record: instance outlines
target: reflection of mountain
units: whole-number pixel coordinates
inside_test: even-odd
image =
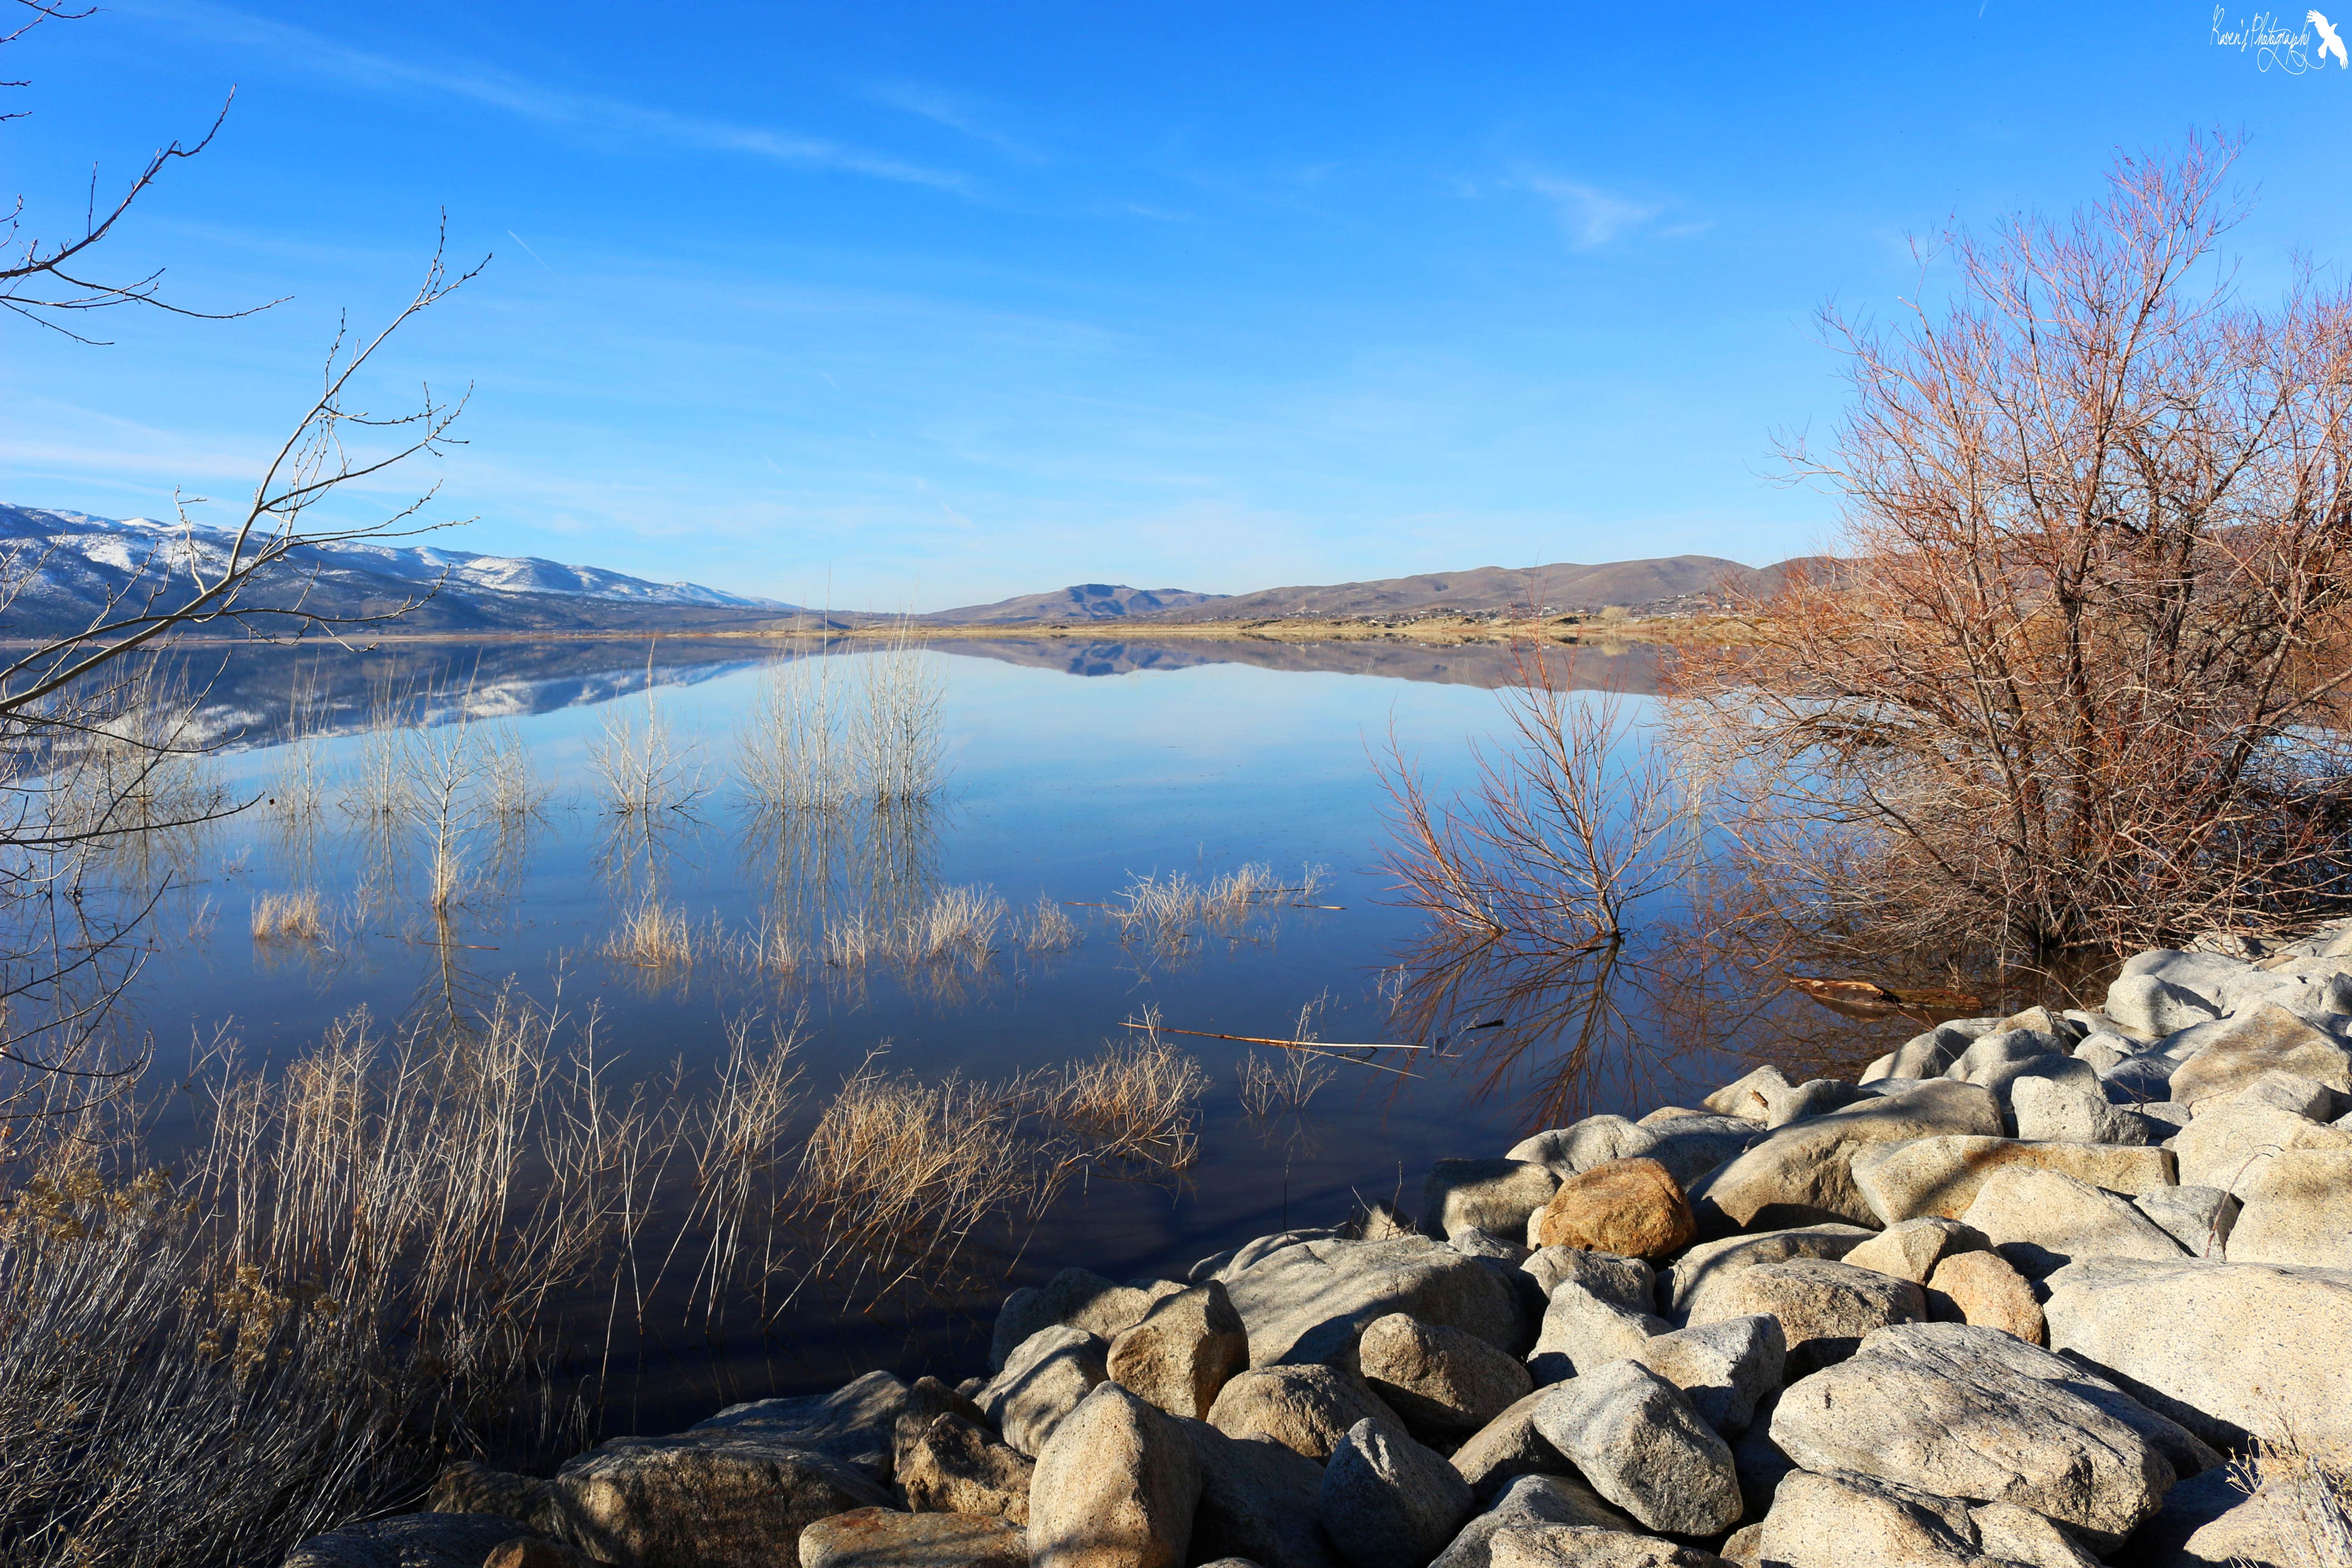
[[[621,640],[511,639],[395,644],[356,654],[319,647],[189,645],[175,656],[174,679],[197,699],[194,740],[239,750],[283,743],[298,700],[307,706],[310,731],[327,735],[358,733],[380,724],[389,706],[408,722],[446,723],[462,715],[488,721],[595,705],[656,687],[692,685],[751,668],[770,658],[809,656],[814,644],[664,638],[646,648]],[[1492,688],[1510,683],[1516,668],[1509,650],[1496,647],[1192,640],[1163,642],[1023,638],[933,642],[936,651],[1090,677],[1240,663],[1271,670],[1339,673]],[[1571,689],[1655,693],[1662,650],[1635,644],[1626,649],[1557,648],[1546,652]],[[856,658],[876,645],[842,642],[830,656]]]
[[[1189,668],[1219,664],[1244,664],[1274,670],[1358,674],[1433,683],[1498,687],[1513,683],[1517,668],[1511,649],[1493,645],[1439,646],[1359,641],[1318,643],[1262,640],[1093,640],[1074,638],[941,639],[930,645],[942,652],[1090,676]],[[1570,689],[1622,691],[1631,695],[1655,695],[1667,652],[1654,646],[1635,644],[1622,649],[1552,647],[1543,656]]]
[[[229,650],[194,646],[176,655],[176,677],[197,700],[194,739],[238,751],[284,742],[298,701],[307,710],[306,728],[315,734],[351,734],[378,727],[388,706],[406,722],[440,725],[464,716],[490,721],[598,704],[655,686],[691,685],[753,667],[768,655],[753,644],[694,644],[664,638],[649,666],[645,652],[623,642],[549,640],[410,645],[354,654],[312,647],[240,646]]]

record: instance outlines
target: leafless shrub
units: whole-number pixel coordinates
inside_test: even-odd
[[[2273,931],[2339,909],[2352,882],[2352,770],[2343,710],[2352,571],[2352,290],[2303,268],[2273,308],[2247,304],[2216,247],[2241,215],[2223,192],[2231,150],[2193,141],[2177,159],[2118,161],[2105,198],[2056,222],[2024,217],[1944,239],[1958,281],[1941,311],[1915,304],[1891,331],[1824,317],[1849,363],[1854,400],[1830,453],[1789,447],[1792,470],[1844,494],[1847,529],[1839,556],[1748,609],[1754,639],[1739,650],[1685,650],[1694,751],[1727,762],[1724,814],[1737,831],[1776,830],[1748,851],[1757,871],[1804,889],[1814,905],[1921,941],[1979,940],[2021,955],[2158,945],[2209,929]]]
[[[790,924],[770,913],[763,913],[756,926],[740,942],[735,950],[738,963],[745,969],[788,982],[797,977],[809,961],[809,953]]]
[[[909,921],[899,945],[906,962],[927,963],[962,963],[975,971],[986,967],[994,952],[997,929],[1006,919],[1005,902],[990,889],[957,886],[943,889]]]
[[[317,944],[326,942],[330,931],[317,890],[308,889],[264,894],[254,905],[251,926],[254,941],[264,943],[285,942]]]
[[[1666,755],[1648,745],[1615,695],[1568,690],[1538,643],[1520,648],[1517,682],[1498,693],[1507,727],[1501,748],[1475,747],[1476,782],[1465,795],[1437,805],[1393,737],[1381,775],[1391,797],[1394,842],[1384,861],[1399,903],[1423,910],[1450,938],[1488,950],[1534,957],[1616,945],[1623,941],[1632,907],[1680,875],[1685,865],[1683,801]]]
[[[689,751],[676,742],[667,717],[660,710],[649,657],[643,705],[615,703],[607,708],[602,736],[589,745],[588,768],[602,780],[608,808],[618,816],[643,819],[688,809],[703,793],[698,767]]]
[[[1317,1092],[1337,1076],[1336,1068],[1322,1066],[1312,1049],[1285,1049],[1274,1063],[1254,1049],[1238,1064],[1238,1097],[1246,1114],[1262,1119],[1284,1112],[1301,1113]],[[1304,1047],[1317,1040],[1313,1021],[1328,1002],[1328,994],[1302,1006],[1292,1037]],[[1147,1021],[1156,1022],[1156,1015],[1147,1015]]]
[[[821,651],[803,656],[772,660],[762,668],[745,722],[737,739],[737,768],[747,799],[756,816],[837,815],[857,793],[856,763],[849,737],[849,701],[835,658]]]
[[[864,794],[878,805],[929,802],[941,785],[940,716],[945,696],[943,672],[937,657],[928,653],[910,622],[901,621],[877,650],[858,657],[863,701],[856,711],[849,737]]]

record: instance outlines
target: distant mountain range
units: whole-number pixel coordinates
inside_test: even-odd
[[[306,607],[338,617],[382,615],[438,585],[432,598],[399,623],[406,630],[567,630],[733,626],[765,623],[795,606],[685,583],[660,584],[598,568],[422,546],[358,542],[301,552],[247,595],[250,604],[285,599],[298,584]],[[169,604],[191,563],[215,567],[227,558],[233,533],[143,519],[109,520],[76,511],[0,506],[0,574],[22,584],[0,615],[0,635],[50,636],[88,626],[110,601],[135,603],[154,590]]]
[[[430,600],[400,620],[397,629],[413,632],[706,631],[778,629],[793,625],[847,627],[891,618],[871,612],[815,612],[778,600],[745,595],[688,583],[657,583],[599,568],[437,548],[356,542],[307,552],[249,595],[256,604],[301,594],[307,607],[335,616],[382,615],[438,585]],[[1685,555],[1612,563],[1496,567],[1326,585],[1281,586],[1233,595],[1092,583],[913,616],[922,625],[999,626],[1122,623],[1141,631],[1155,621],[1237,621],[1491,611],[1559,614],[1621,605],[1638,609],[1698,607],[1727,591],[1768,592],[1795,562],[1755,569],[1721,558]],[[207,564],[225,558],[232,535],[143,519],[109,520],[76,511],[0,506],[0,578],[24,581],[0,613],[0,636],[50,637],[87,626],[109,602],[161,589],[167,602],[190,551]]]

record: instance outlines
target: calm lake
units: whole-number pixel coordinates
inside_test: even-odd
[[[585,1023],[635,1078],[708,1066],[741,1018],[796,1028],[805,1091],[817,1101],[868,1059],[926,1077],[999,1078],[1089,1054],[1153,1007],[1172,1029],[1291,1038],[1301,1022],[1324,1041],[1420,1043],[1407,1077],[1341,1062],[1304,1109],[1253,1117],[1238,1093],[1246,1044],[1174,1036],[1204,1067],[1198,1163],[1165,1182],[1095,1182],[1059,1201],[1001,1283],[962,1296],[843,1305],[811,1291],[764,1329],[671,1346],[632,1391],[614,1429],[668,1430],[731,1400],[830,1387],[876,1365],[958,1379],[982,1369],[987,1325],[1002,1290],[1076,1263],[1113,1278],[1181,1277],[1197,1258],[1288,1226],[1339,1224],[1361,1198],[1418,1207],[1421,1173],[1436,1157],[1496,1154],[1546,1122],[1530,1092],[1546,1076],[1541,1040],[1500,1064],[1470,1034],[1407,1041],[1395,1031],[1396,965],[1423,934],[1419,913],[1383,902],[1388,800],[1371,761],[1394,738],[1442,795],[1472,779],[1471,740],[1496,734],[1512,660],[1504,649],[1044,640],[940,643],[920,656],[941,679],[942,790],[879,847],[787,847],[753,830],[735,763],[770,659],[812,656],[806,645],[677,642],[409,643],[362,655],[259,648],[190,668],[211,684],[202,710],[229,791],[258,801],[189,847],[131,997],[137,1024],[155,1037],[157,1082],[226,1025],[248,1060],[285,1061],[357,1006],[383,1022],[486,1005],[504,984]],[[423,830],[380,831],[351,807],[403,720],[445,730],[469,716],[528,754],[544,805],[521,830],[463,841],[463,882],[441,921],[430,910]],[[880,877],[993,890],[1011,910],[990,958],[940,973],[826,964],[820,927]],[[1142,878],[1209,879],[1258,862],[1292,893],[1182,944],[1125,941],[1108,912]],[[649,702],[671,738],[680,805],[625,822],[592,763],[614,723],[643,723]],[[1585,1108],[1638,1114],[1744,1071],[1729,1055],[1664,1043],[1638,1075],[1596,1076]],[[692,964],[658,969],[606,955],[616,931],[649,896],[685,913],[698,950]],[[1576,650],[1571,684],[1617,689],[1637,719],[1656,682],[1649,654]],[[273,893],[317,893],[328,930],[315,941],[256,941],[252,911]],[[1076,922],[1076,946],[1034,952],[1011,935],[1043,899]],[[803,931],[800,967],[785,974],[733,958],[762,931]],[[307,775],[326,803],[304,826],[289,822],[273,798]],[[1857,1053],[1884,1049],[1884,1030],[1856,1034]],[[864,655],[853,645],[828,655],[848,672]]]

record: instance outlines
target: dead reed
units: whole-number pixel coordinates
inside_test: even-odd
[[[649,969],[681,970],[693,967],[701,941],[682,907],[662,900],[657,893],[648,892],[625,916],[621,926],[605,942],[601,952],[608,960]]]
[[[587,1030],[562,1047],[559,1019],[504,998],[469,1027],[382,1037],[357,1014],[279,1074],[264,1076],[216,1057],[198,1076],[199,1141],[177,1180],[147,1170],[101,1126],[47,1124],[14,1147],[0,1220],[0,1505],[12,1563],[64,1568],[104,1562],[184,1568],[278,1560],[295,1540],[404,1500],[450,1457],[488,1455],[522,1463],[589,1439],[589,1410],[557,1400],[546,1379],[567,1345],[606,1343],[679,1290],[704,1310],[777,1259],[770,1240],[782,1190],[782,1128],[793,1100],[789,1037],[758,1047],[743,1030],[710,1092],[654,1094],[609,1082]],[[655,1194],[674,1170],[691,1170],[688,1225],[656,1251],[647,1245]],[[126,1172],[109,1174],[100,1152],[117,1152]]]
[[[289,942],[309,945],[323,944],[329,938],[329,927],[318,891],[306,889],[265,894],[254,903],[251,928],[254,941],[264,943]]]
[[[1034,953],[1047,953],[1067,951],[1083,942],[1083,933],[1077,925],[1051,897],[1042,895],[1019,929],[1019,941],[1025,949]]]
[[[2260,1559],[2266,1563],[2294,1563],[2299,1568],[2352,1568],[2352,1448],[2341,1443],[2314,1442],[2290,1431],[2275,1437],[2261,1437],[2231,1467],[2232,1478],[2256,1499],[2270,1532]]]
[[[1095,1168],[1144,1168],[1171,1172],[1188,1169],[1198,1156],[1195,1108],[1207,1081],[1198,1059],[1161,1041],[1155,1027],[1148,1027],[1141,1038],[1107,1043],[1097,1055],[1062,1070],[1052,1112],[1064,1126],[1087,1141],[1066,1157],[1072,1163]],[[1157,1025],[1156,1013],[1146,1012],[1147,1025]]]
[[[1203,881],[1181,871],[1136,875],[1108,906],[1108,913],[1118,927],[1122,942],[1149,946],[1166,956],[1195,950],[1206,935],[1234,933],[1262,911],[1280,907],[1310,905],[1328,874],[1324,867],[1304,866],[1298,882],[1286,884],[1264,863],[1250,862]]]
[[[911,623],[902,620],[876,651],[859,657],[862,700],[850,738],[864,794],[877,805],[929,802],[938,794],[942,781],[941,713],[945,697],[944,672],[937,657],[929,654]]]

